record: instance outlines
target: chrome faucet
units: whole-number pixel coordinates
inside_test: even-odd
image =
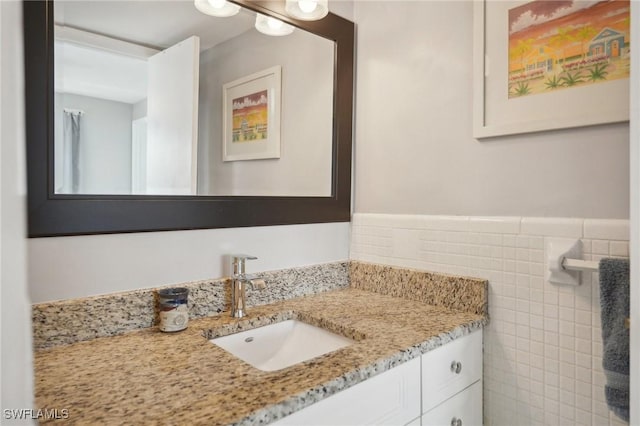
[[[253,289],[264,289],[266,285],[265,281],[261,279],[257,279],[253,276],[250,276],[245,273],[246,260],[254,260],[258,257],[247,255],[232,255],[232,267],[233,273],[232,277],[231,298],[231,316],[237,318],[243,318],[246,314],[246,286],[251,285]]]

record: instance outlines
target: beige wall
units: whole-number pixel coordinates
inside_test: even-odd
[[[472,27],[473,5],[471,1],[376,2],[355,2],[355,19],[358,26],[355,186],[355,211],[365,213],[441,214],[449,215],[552,216],[598,218],[628,218],[629,201],[628,124],[619,124],[516,136],[484,141],[472,138]]]

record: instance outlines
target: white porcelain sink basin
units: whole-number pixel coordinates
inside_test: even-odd
[[[297,320],[287,320],[281,322],[217,338],[211,339],[210,342],[222,348],[258,369],[265,371],[276,371],[339,349],[354,344],[354,340],[335,334],[327,330],[307,324]]]

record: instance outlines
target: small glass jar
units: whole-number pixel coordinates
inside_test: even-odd
[[[189,318],[188,307],[188,288],[171,288],[158,290],[159,329],[164,332],[173,332],[183,330],[187,328]]]

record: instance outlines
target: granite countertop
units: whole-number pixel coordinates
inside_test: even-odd
[[[481,327],[487,320],[485,315],[349,288],[249,308],[247,317],[240,320],[232,318],[226,313],[190,321],[189,329],[176,333],[163,333],[153,328],[41,350],[35,353],[36,390],[36,407],[68,411],[68,419],[62,421],[80,424],[265,424],[287,415]],[[357,341],[353,345],[308,361],[275,372],[264,372],[254,368],[209,342],[209,338],[290,318],[297,318],[309,323],[322,326]]]

